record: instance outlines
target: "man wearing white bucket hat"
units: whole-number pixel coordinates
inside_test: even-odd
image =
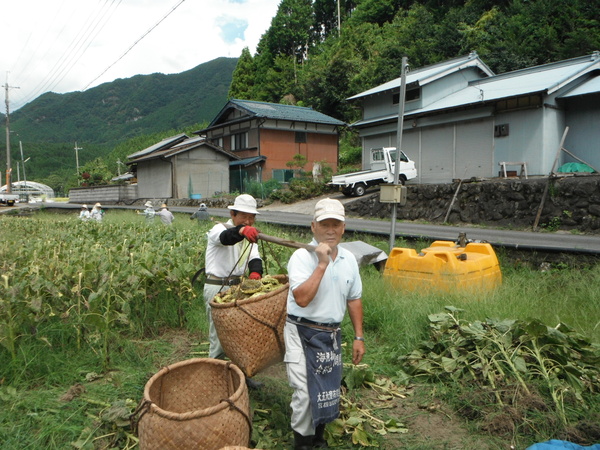
[[[146,207],[142,213],[145,217],[147,222],[149,223],[153,223],[156,212],[151,201],[147,201],[144,205]]]
[[[98,222],[102,222],[104,212],[102,209],[101,203],[97,202],[94,206],[90,214],[90,218]]]
[[[294,434],[294,450],[305,450],[328,447],[324,435],[325,425],[338,417],[342,374],[341,332],[340,325],[347,310],[353,326],[355,335],[352,346],[352,363],[359,364],[365,352],[363,332],[362,285],[357,262],[352,253],[339,246],[345,230],[345,208],[338,200],[326,198],[316,204],[312,224],[314,252],[303,249],[295,250],[288,263],[289,288],[287,304],[288,315],[284,329],[284,335],[286,352],[284,357],[290,386],[294,389],[291,403],[292,411],[291,424]]]
[[[258,239],[258,230],[253,227],[257,213],[257,202],[251,195],[243,194],[236,197],[233,205],[228,206],[230,212],[229,229],[225,224],[217,223],[207,234],[208,239],[205,257],[205,265],[206,279],[204,289],[204,297],[209,324],[209,358],[222,358],[224,353],[212,319],[210,303],[214,296],[233,285],[239,284],[243,275],[248,271],[250,279],[261,279],[263,271],[263,266],[256,243]],[[248,382],[250,387],[253,382]]]

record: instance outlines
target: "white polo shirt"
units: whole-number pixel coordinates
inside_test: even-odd
[[[309,305],[303,308],[296,304],[292,291],[309,278],[314,271],[318,264],[318,258],[315,252],[310,252],[305,249],[299,249],[294,252],[288,263],[288,272],[290,287],[287,302],[287,313],[321,323],[337,323],[342,322],[347,308],[346,302],[362,298],[362,283],[357,262],[353,254],[338,245],[338,253],[336,259],[328,265],[315,297]],[[312,245],[318,245],[317,241],[313,238]]]

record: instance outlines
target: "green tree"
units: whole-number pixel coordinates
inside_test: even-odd
[[[229,89],[228,96],[230,98],[244,99],[249,100],[253,98],[253,92],[254,82],[256,75],[256,71],[253,59],[248,47],[245,47],[238,61],[232,77],[232,81]]]

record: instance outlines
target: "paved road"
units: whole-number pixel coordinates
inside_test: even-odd
[[[460,232],[465,232],[468,239],[486,241],[495,246],[516,249],[579,253],[600,255],[600,236],[588,235],[580,235],[562,232],[555,233],[502,230],[485,228],[423,224],[408,222],[396,222],[396,236],[411,239],[456,240]],[[269,207],[260,209],[257,224],[260,228],[260,222],[303,227],[310,227],[312,216],[306,212],[312,210],[312,204],[304,203],[295,207],[291,205],[272,209]],[[391,230],[391,221],[348,218],[346,227],[347,231],[375,234],[389,238]],[[45,208],[55,208],[79,210],[80,204],[48,203]],[[229,210],[209,208],[209,213],[216,217],[229,217]],[[191,213],[198,208],[192,207],[170,207],[172,212]],[[116,209],[140,209],[140,206],[119,206],[105,205],[105,210]],[[293,212],[294,208],[304,212]]]

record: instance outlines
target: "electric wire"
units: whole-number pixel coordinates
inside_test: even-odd
[[[178,4],[177,4],[160,20],[152,27],[147,31],[137,40],[133,43],[129,49],[99,75],[86,85],[83,89],[84,91],[92,84],[101,77],[116,64],[124,57],[142,40],[161,23],[181,5],[185,0],[180,0]]]

